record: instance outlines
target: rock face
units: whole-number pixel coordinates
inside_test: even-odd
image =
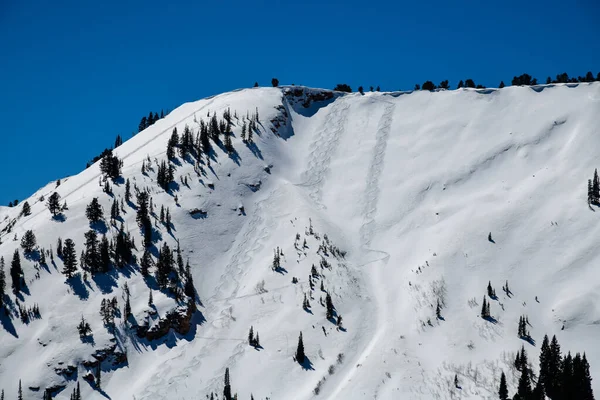
[[[196,306],[194,300],[189,300],[187,306],[181,306],[168,312],[165,317],[160,319],[151,327],[143,325],[137,327],[137,336],[152,341],[160,338],[168,334],[171,329],[172,329],[178,333],[184,335],[190,331],[191,325],[191,320],[193,315],[196,310]]]
[[[299,87],[294,88],[287,88],[284,93],[288,99],[296,102],[300,102],[304,108],[310,107],[312,103],[325,101],[333,99],[334,95],[332,91],[327,90],[311,89]]]

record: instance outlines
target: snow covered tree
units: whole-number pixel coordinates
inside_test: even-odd
[[[92,224],[96,223],[103,219],[103,214],[101,205],[100,205],[97,197],[94,197],[91,201],[86,208],[86,215],[91,225]]]
[[[60,195],[56,192],[54,192],[48,199],[47,203],[47,207],[54,217],[55,216],[61,211],[60,199]]]
[[[22,248],[23,248],[25,253],[31,253],[36,245],[36,239],[35,235],[32,230],[27,230],[23,236],[20,243]]]
[[[23,271],[21,265],[20,256],[18,250],[15,250],[11,264],[10,273],[12,281],[12,286],[14,293],[18,292],[22,289]]]
[[[502,400],[508,400],[509,398],[506,380],[506,376],[505,376],[504,372],[502,372],[500,380],[499,393],[498,391],[499,399]]]
[[[304,363],[305,359],[304,344],[303,346],[302,332],[300,332],[297,348],[295,356],[297,362],[301,364]]]
[[[64,266],[62,272],[68,277],[66,278],[71,278],[75,273],[77,269],[77,262],[75,246],[74,242],[70,239],[65,239],[64,246],[62,252],[63,256],[63,260]]]

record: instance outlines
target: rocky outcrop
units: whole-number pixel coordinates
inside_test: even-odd
[[[168,334],[171,329],[180,334],[185,335],[191,330],[191,319],[196,310],[196,306],[194,300],[189,300],[187,306],[181,306],[168,312],[165,316],[157,321],[150,327],[146,325],[141,325],[137,327],[137,336],[151,341],[163,337]]]

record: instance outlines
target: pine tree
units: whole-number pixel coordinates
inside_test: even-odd
[[[582,400],[594,400],[593,389],[592,391],[591,383],[592,379],[589,371],[590,367],[585,353],[584,353],[582,358],[581,365],[582,365],[580,377],[580,391]]]
[[[505,86],[504,82],[502,80],[499,85],[499,88],[504,88]]]
[[[18,400],[23,400],[22,384],[20,379],[19,381],[18,394]]]
[[[106,235],[103,235],[102,239],[100,243],[99,256],[99,272],[107,273],[110,268],[111,259],[110,258],[110,246]]]
[[[96,386],[98,390],[101,390],[101,366],[100,362],[98,362],[95,375],[95,380]]]
[[[119,207],[116,197],[112,204],[111,209],[111,220],[115,221],[118,217],[119,219],[120,213]]]
[[[224,389],[223,394],[224,400],[232,400],[231,389],[230,381],[229,368],[226,368],[224,382]]]
[[[22,286],[23,271],[21,266],[20,257],[18,250],[15,250],[11,264],[10,273],[12,281],[12,287],[14,292],[16,293],[20,291]]]
[[[36,245],[36,239],[35,235],[32,230],[27,230],[23,236],[20,244],[26,254],[31,253]]]
[[[590,179],[588,179],[588,191],[587,198],[588,204],[592,204],[594,200],[593,195],[593,189],[592,180]]]
[[[596,203],[600,202],[600,180],[598,176],[597,169],[595,169],[592,186],[592,192],[593,202]]]
[[[125,302],[124,315],[126,319],[131,315],[130,295],[129,289],[127,283],[125,283],[125,292],[126,298]]]
[[[4,297],[6,293],[6,283],[5,268],[5,264],[4,257],[0,257],[0,309],[4,307]]]
[[[538,380],[535,387],[532,392],[531,396],[531,400],[546,400],[545,392],[544,389],[543,385],[539,379]]]
[[[547,335],[545,335],[541,346],[539,358],[539,374],[538,381],[542,383],[544,386],[548,386],[548,375],[550,351],[549,343],[549,339]]]
[[[505,376],[504,372],[502,372],[500,380],[499,393],[498,391],[499,399],[502,400],[508,400],[509,398],[506,380],[506,376]]]
[[[130,182],[129,178],[127,178],[125,188],[125,201],[129,203],[131,199],[131,195]]]
[[[60,211],[61,208],[60,203],[60,195],[56,192],[55,192],[48,198],[47,205],[47,206],[49,210],[52,214],[53,216],[57,216]]]
[[[550,345],[548,361],[548,367],[546,379],[544,383],[547,396],[553,399],[558,397],[560,394],[560,382],[562,375],[562,360],[560,346],[555,336],[553,336]]]
[[[94,197],[90,203],[86,208],[86,215],[91,225],[98,222],[103,219],[103,214],[101,205],[100,205],[97,197]]]
[[[253,346],[254,344],[254,338],[253,327],[251,326],[249,331],[248,338],[248,342],[250,346]]]
[[[148,306],[150,306],[150,308],[153,304],[153,298],[152,291],[150,288],[148,302]]]
[[[140,262],[140,269],[143,276],[145,277],[149,276],[149,268],[151,267],[152,263],[152,259],[150,251],[146,248],[144,251],[142,258]]]
[[[85,238],[85,254],[84,265],[87,266],[92,274],[96,273],[100,271],[100,255],[99,251],[97,233],[93,230],[89,230],[84,234]]]
[[[485,297],[484,295],[482,309],[481,313],[481,317],[485,319],[486,318],[488,317],[487,301]]]
[[[92,332],[91,328],[88,322],[84,319],[83,315],[82,314],[81,320],[77,327],[80,337],[84,337],[88,335]]]
[[[527,365],[523,365],[521,369],[521,378],[520,376],[517,392],[521,399],[525,400],[529,400],[532,392],[531,388],[530,373]]]
[[[570,352],[563,358],[561,368],[560,387],[561,399],[569,399],[574,392],[573,359]]]
[[[493,296],[493,289],[491,285],[491,281],[489,281],[487,289],[488,295],[491,299]]]
[[[69,279],[73,276],[77,269],[77,263],[75,245],[72,239],[66,239],[65,241],[63,251],[62,249],[64,266],[62,271]]]
[[[437,302],[436,311],[436,315],[437,319],[441,319],[441,308],[439,300]]]
[[[24,216],[29,216],[31,213],[31,209],[29,204],[26,200],[23,204],[23,205],[21,213]]]
[[[326,298],[326,318],[329,319],[333,318],[334,312],[334,308],[331,297],[329,293],[327,293]]]
[[[300,332],[297,348],[295,356],[297,362],[301,364],[303,364],[305,360],[305,355],[303,341],[302,336],[302,332]]]
[[[196,291],[194,286],[193,277],[191,273],[191,269],[189,263],[189,259],[186,264],[185,275],[184,293],[188,296],[188,297],[193,298],[195,297],[195,293]]]

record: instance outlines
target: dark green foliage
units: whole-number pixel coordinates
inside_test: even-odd
[[[99,272],[107,272],[110,268],[110,263],[111,263],[109,243],[105,235],[104,234],[100,243],[100,253]]]
[[[151,221],[149,215],[149,197],[147,192],[143,191],[143,192],[138,193],[137,197],[138,207],[136,218],[137,221],[144,234],[144,246],[149,248],[152,244],[152,226]]]
[[[149,269],[152,265],[152,259],[150,251],[146,248],[144,251],[142,258],[140,262],[140,269],[143,276],[145,277],[149,276]]]
[[[112,150],[109,150],[103,157],[100,164],[100,169],[102,173],[114,180],[121,175],[121,170],[122,162],[117,156],[113,155]]]
[[[126,202],[130,202],[131,198],[131,194],[130,181],[128,177],[126,181],[125,192],[125,200]]]
[[[279,80],[276,78],[272,78],[271,82],[273,87],[278,87],[279,83]]]
[[[12,288],[15,293],[19,292],[22,287],[23,275],[23,271],[21,265],[20,256],[18,250],[15,250],[11,264],[10,272],[12,283]]]
[[[101,205],[100,205],[97,197],[94,197],[90,203],[86,208],[86,215],[91,225],[92,224],[97,223],[103,219],[103,213]]]
[[[592,204],[594,202],[593,193],[593,189],[592,180],[590,179],[588,179],[588,185],[587,196],[587,200],[588,204]]]
[[[505,374],[502,372],[500,380],[500,384],[498,393],[499,397],[500,400],[508,400],[509,397],[508,392]]]
[[[433,82],[429,81],[425,81],[422,86],[422,90],[426,90],[431,91],[436,89],[435,83],[434,85]]]
[[[337,84],[334,88],[333,90],[336,91],[351,93],[352,91],[351,87],[349,85],[345,84]]]
[[[32,230],[27,230],[23,236],[21,240],[21,246],[26,254],[32,252],[36,245],[36,239],[35,235]]]
[[[415,84],[414,89],[414,91],[418,91],[422,89],[421,88],[419,84]]]
[[[23,400],[22,384],[20,379],[19,381],[18,394],[18,400]]]
[[[189,263],[189,259],[186,265],[185,276],[185,278],[184,293],[189,297],[193,299],[195,296],[195,289],[193,279],[193,277],[191,273],[191,269]]]
[[[63,246],[62,255],[64,266],[62,271],[69,279],[73,276],[77,269],[77,262],[75,246],[74,242],[70,239],[66,239]]]
[[[258,82],[255,82],[253,86],[255,87],[259,87],[259,86]]]
[[[125,318],[128,318],[131,314],[130,295],[129,287],[128,286],[126,282],[124,288],[124,289],[126,297],[124,310],[124,314]]]
[[[475,88],[476,86],[473,80],[471,79],[467,79],[464,84],[466,86],[464,87],[471,88]]]
[[[297,348],[295,356],[296,361],[301,364],[304,363],[305,359],[304,344],[303,346],[302,332],[300,332]]]
[[[594,176],[592,182],[592,202],[595,203],[599,203],[600,201],[600,180],[598,176],[597,169],[595,169],[594,174]]]
[[[457,89],[463,88],[464,86],[464,82],[461,80],[460,80],[457,86]]]
[[[117,199],[115,199],[112,204],[111,207],[111,220],[114,221],[120,216],[120,210]]]
[[[364,89],[361,85],[360,87],[359,85],[358,90],[360,94],[364,94]]]
[[[118,134],[115,140],[114,148],[116,148],[120,146],[121,144],[122,146],[123,141],[120,135]]]
[[[84,319],[83,315],[82,314],[81,320],[77,327],[80,337],[84,337],[89,335],[90,333],[91,335],[92,330],[88,322]]]
[[[485,319],[490,318],[490,303],[488,302],[487,301],[485,296],[484,295],[483,302],[481,313],[481,317]]]
[[[517,392],[521,399],[526,400],[530,399],[531,394],[532,394],[530,374],[529,368],[525,364],[521,369],[521,378],[520,376]]]
[[[0,257],[0,309],[4,307],[4,297],[6,293],[6,281],[5,268],[5,264],[4,257]]]
[[[166,289],[168,284],[168,279],[170,274],[173,270],[173,264],[174,262],[171,250],[166,242],[165,242],[159,252],[158,260],[156,264],[157,268],[156,275],[156,279],[158,284],[161,289]]]
[[[173,183],[174,176],[174,172],[173,167],[169,162],[168,166],[164,159],[158,167],[157,178],[157,183],[166,191],[168,191],[169,186],[172,181]]]
[[[224,382],[224,387],[223,396],[224,400],[232,400],[231,387],[230,381],[229,368],[226,368]]]
[[[133,247],[133,243],[132,243],[129,235],[124,232],[124,227],[122,223],[120,229],[116,237],[115,244],[114,259],[115,263],[118,267],[122,267],[132,262],[133,256],[132,251]]]
[[[335,308],[332,302],[332,301],[331,297],[329,293],[327,293],[326,298],[326,318],[329,319],[333,318]]]
[[[439,88],[444,89],[449,89],[449,81],[447,80],[445,80],[441,82],[440,81]]]
[[[499,85],[499,88],[504,88],[505,86],[505,84],[502,80]]]
[[[47,203],[47,207],[54,217],[55,216],[61,211],[60,199],[60,195],[56,192],[54,192],[48,199]]]
[[[23,204],[23,205],[21,213],[24,216],[29,216],[31,213],[31,209],[29,204],[26,200]]]
[[[537,80],[536,79],[531,77],[530,75],[526,73],[519,76],[515,76],[512,80],[512,85],[515,86],[528,86],[537,84]]]
[[[97,234],[94,230],[90,230],[85,233],[85,243],[84,264],[91,273],[95,273],[100,272],[100,267],[101,263],[100,256],[99,246]]]

